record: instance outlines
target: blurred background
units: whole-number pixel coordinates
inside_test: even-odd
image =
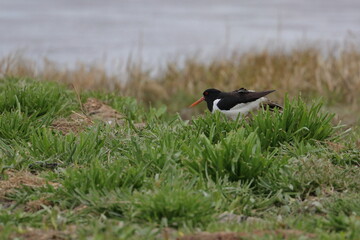
[[[130,56],[133,60],[156,66],[170,58],[201,54],[205,57],[214,56],[225,51],[254,49],[283,46],[291,47],[304,41],[316,41],[326,44],[338,43],[347,38],[358,38],[360,33],[360,1],[354,0],[341,1],[331,0],[304,1],[288,0],[266,1],[248,1],[226,0],[222,1],[206,0],[187,0],[183,1],[165,0],[109,0],[105,1],[67,0],[58,1],[38,0],[31,1],[21,0],[1,0],[0,5],[0,52],[2,56],[21,49],[27,56],[38,58],[46,57],[52,60],[70,65],[77,61],[90,62],[96,60],[127,61]]]
[[[190,102],[201,94],[203,89],[214,87],[230,90],[241,87],[260,89],[278,89],[276,97],[280,101],[286,92],[297,94],[301,91],[304,96],[323,96],[331,107],[341,103],[349,104],[356,109],[359,104],[358,93],[360,89],[360,53],[359,49],[360,23],[360,1],[354,0],[339,1],[331,0],[304,1],[286,0],[271,1],[203,0],[185,0],[181,1],[167,0],[109,0],[105,1],[65,0],[59,1],[37,0],[0,0],[0,76],[25,76],[74,84],[81,89],[100,89],[133,96],[147,103],[166,103],[171,97],[174,101],[168,106],[170,110],[177,111],[184,107],[174,100],[185,99]]]

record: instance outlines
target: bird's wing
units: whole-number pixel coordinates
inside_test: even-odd
[[[260,98],[265,96],[275,91],[275,90],[266,91],[260,92],[251,92],[245,89],[240,89],[235,91],[226,93],[226,92],[221,93],[219,96],[220,100],[217,105],[219,109],[224,110],[229,110],[238,104],[242,103],[246,103],[255,101]]]

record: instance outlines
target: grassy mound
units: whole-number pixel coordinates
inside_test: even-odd
[[[144,107],[131,98],[97,92],[84,92],[80,95],[57,84],[18,78],[5,78],[0,80],[0,168],[1,172],[0,219],[1,237],[8,238],[45,235],[56,237],[83,239],[90,237],[98,239],[181,239],[184,235],[199,232],[209,232],[204,235],[211,237],[211,232],[231,232],[233,237],[251,236],[255,238],[304,237],[331,238],[359,238],[358,204],[360,172],[358,171],[360,151],[356,143],[359,134],[353,131],[345,136],[342,129],[332,124],[333,115],[323,110],[320,101],[307,105],[300,98],[292,100],[285,98],[283,113],[262,111],[248,119],[233,121],[227,120],[220,114],[198,115],[190,121],[184,121],[179,116],[167,112],[165,107],[154,108]],[[87,112],[83,104],[91,97],[99,100],[96,104],[104,104],[122,118],[110,120],[94,117],[95,111]],[[74,121],[87,121],[76,131],[64,132],[53,126],[61,118],[71,125]]]

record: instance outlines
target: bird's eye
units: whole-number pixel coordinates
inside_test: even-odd
[[[207,96],[208,94],[208,92],[204,92],[204,95]]]

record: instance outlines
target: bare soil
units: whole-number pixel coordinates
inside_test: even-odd
[[[119,124],[121,125],[125,123],[124,116],[114,109],[101,101],[97,99],[93,98],[88,98],[86,102],[82,105],[83,113],[75,112],[67,118],[62,118],[55,120],[52,124],[52,128],[57,130],[63,133],[63,134],[67,134],[71,132],[78,133],[82,131],[87,127],[92,126],[95,120],[99,120],[109,124]]]
[[[14,189],[19,188],[23,186],[33,187],[37,187],[45,185],[47,183],[56,187],[59,185],[56,183],[49,182],[44,179],[37,176],[26,171],[17,171],[7,170],[4,175],[7,176],[2,179],[0,179],[0,198],[4,197],[6,194]]]
[[[33,187],[33,188],[43,186],[46,184],[50,184],[54,187],[58,187],[59,185],[58,183],[50,182],[29,172],[25,171],[17,171],[7,170],[3,176],[4,176],[0,181],[0,203],[3,207],[7,208],[14,204],[14,202],[5,197],[7,196],[5,195],[16,189],[24,186]],[[41,209],[43,205],[52,205],[45,197],[40,199],[27,202],[24,207],[24,210],[33,212],[37,211]]]

